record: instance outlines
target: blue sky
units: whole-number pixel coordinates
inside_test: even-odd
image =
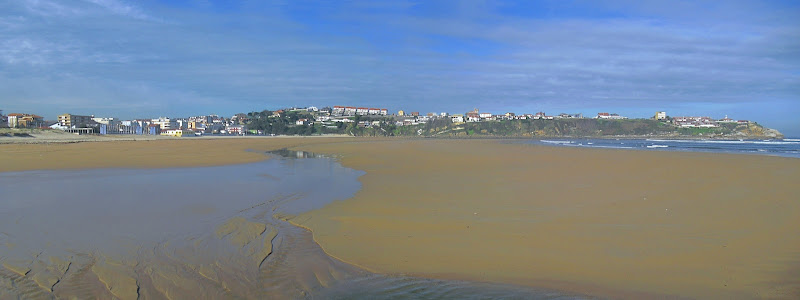
[[[462,113],[473,108],[495,113],[510,112],[584,113],[615,112],[632,117],[650,117],[657,109],[672,115],[703,115],[755,120],[793,136],[800,133],[800,1],[306,1],[250,1],[0,0],[0,109],[9,112],[37,113],[51,119],[64,112],[121,118],[229,114],[294,106],[354,105],[427,112]]]

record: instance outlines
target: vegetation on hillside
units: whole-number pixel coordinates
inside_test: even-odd
[[[693,136],[702,137],[739,136],[752,136],[757,137],[770,135],[770,131],[755,123],[745,124],[723,124],[715,128],[678,128],[667,122],[650,119],[633,119],[613,120],[599,119],[511,120],[459,123],[454,123],[448,118],[436,118],[422,124],[398,126],[393,116],[351,116],[347,122],[314,122],[310,124],[297,125],[296,121],[302,119],[315,120],[313,114],[305,111],[292,111],[277,113],[265,110],[261,112],[250,112],[245,122],[249,130],[258,131],[264,134],[285,135],[305,135],[342,134],[356,136],[414,136],[437,137],[598,137],[625,136]]]

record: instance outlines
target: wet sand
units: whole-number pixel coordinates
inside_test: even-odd
[[[39,144],[0,144],[0,172],[35,170],[84,169],[101,168],[155,168],[213,166],[255,162],[267,159],[263,154],[257,152],[309,144],[352,141],[352,138],[323,137],[285,138],[281,137],[234,138],[164,138],[155,140],[133,141],[63,143],[54,139],[51,144],[42,139]]]
[[[268,150],[287,147],[339,156],[343,166],[367,172],[360,179],[363,188],[351,199],[337,202],[289,220],[312,231],[315,239],[328,254],[371,271],[417,275],[424,277],[509,283],[611,297],[634,298],[669,296],[700,298],[796,298],[800,293],[800,188],[800,159],[738,155],[561,148],[513,144],[482,140],[413,140],[330,138],[267,139],[200,139],[32,145],[0,145],[0,171],[126,167],[144,168],[234,164],[264,160],[263,155],[243,150]],[[46,264],[47,271],[31,272],[29,265],[8,261],[0,271],[5,278],[20,278],[37,273],[52,274],[29,282],[41,290],[66,272],[98,278],[121,263],[90,256],[86,261],[99,262],[101,267],[76,270],[57,261]],[[257,235],[262,239],[281,224],[245,219],[219,227],[206,239],[227,240],[234,245]],[[110,292],[130,293],[130,279],[107,278],[101,281]],[[179,283],[166,272],[163,282]],[[137,270],[133,272],[156,274],[156,270]],[[267,250],[260,248],[251,252],[261,253]]]
[[[361,186],[356,179],[362,172],[344,168],[331,159],[292,159],[275,158],[262,162],[211,167],[152,169],[108,169],[8,172],[0,173],[0,256],[0,299],[93,299],[197,299],[201,298],[294,299],[311,295],[330,283],[368,275],[365,271],[330,258],[312,241],[309,231],[286,223],[283,216],[319,208],[332,200],[349,198]]]
[[[452,278],[509,283],[569,290],[592,295],[626,298],[679,297],[702,298],[797,298],[800,294],[800,160],[789,158],[698,153],[629,151],[600,149],[576,149],[500,143],[496,141],[419,140],[366,143],[345,143],[300,147],[305,150],[342,155],[342,165],[367,172],[360,179],[364,187],[352,198],[300,216],[292,222],[311,229],[317,242],[332,256],[376,272],[401,273],[440,278]]]

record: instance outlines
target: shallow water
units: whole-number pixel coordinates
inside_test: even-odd
[[[561,139],[528,140],[524,143],[572,147],[626,149],[656,151],[679,151],[725,153],[732,153],[777,156],[800,158],[800,139],[748,140],[705,140],[699,139],[683,140],[661,139],[608,139],[565,138]]]
[[[423,298],[429,299],[522,298],[575,298],[550,291],[510,286],[373,274],[330,257],[313,241],[311,233],[285,221],[293,215],[319,208],[330,202],[350,198],[360,187],[357,177],[364,173],[343,167],[334,160],[305,152],[281,150],[271,154],[286,157],[250,164],[215,167],[162,169],[157,170],[115,169],[0,173],[0,298],[169,298],[192,298],[198,296],[209,298],[361,298],[384,299]]]

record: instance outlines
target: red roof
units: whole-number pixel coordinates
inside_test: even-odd
[[[342,106],[334,106],[334,108],[345,108]]]
[[[25,117],[30,117],[36,119],[41,119],[44,117],[33,114],[32,114],[12,113],[8,115],[8,116]]]
[[[369,108],[364,107],[360,107],[356,109],[365,109],[365,110]]]

